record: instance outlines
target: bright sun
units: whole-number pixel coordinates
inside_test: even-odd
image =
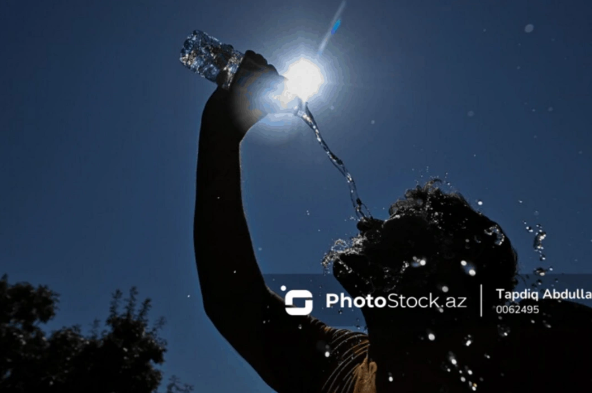
[[[319,67],[311,61],[306,59],[301,58],[289,66],[288,71],[284,75],[288,80],[286,85],[287,90],[299,96],[303,101],[307,101],[311,97],[317,93],[324,82],[324,79],[321,71]]]

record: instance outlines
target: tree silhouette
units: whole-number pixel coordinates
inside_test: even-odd
[[[163,364],[167,341],[157,336],[166,321],[161,317],[150,329],[148,318],[151,303],[150,299],[144,300],[137,311],[137,289],[132,287],[121,311],[122,292],[118,290],[113,294],[108,317],[105,323],[105,329],[99,333],[100,321],[94,320],[93,328],[88,336],[83,335],[79,326],[65,327],[53,332],[48,336],[38,325],[46,323],[54,317],[57,309],[58,295],[46,286],[33,287],[30,283],[9,284],[5,274],[0,281],[0,391],[8,393],[35,392],[43,393],[64,392],[105,393],[155,393],[162,381],[162,372],[155,366]],[[173,375],[166,387],[166,393],[187,393],[193,390],[192,386],[182,383]]]

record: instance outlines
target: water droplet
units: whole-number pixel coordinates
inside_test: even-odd
[[[287,289],[285,285],[282,285],[280,289],[282,290],[280,291],[286,291],[286,289]]]
[[[510,332],[510,328],[504,325],[498,325],[498,333],[500,336],[501,337],[506,337],[508,336]]]
[[[526,229],[527,231],[531,233],[533,232],[533,228],[531,226],[527,226]]]
[[[466,380],[467,379],[463,376],[460,378],[461,382],[465,382]]]
[[[483,205],[483,201],[482,200],[478,200],[477,203],[479,206]]]
[[[449,290],[450,289],[446,286],[442,286],[442,289],[441,287],[442,292],[447,293]]]
[[[330,352],[328,351],[325,352],[325,357],[329,357],[330,356]]]
[[[338,314],[343,314],[343,310],[341,309],[339,309],[338,312]]]
[[[472,343],[472,337],[473,336],[469,335],[465,338],[465,346],[470,346]]]
[[[300,329],[302,329],[302,325],[300,323],[298,326],[298,329],[302,330]]]
[[[530,33],[533,32],[534,28],[534,25],[532,24],[527,24],[524,29],[524,30],[526,33]]]
[[[307,217],[308,216],[310,216],[310,214],[309,210],[306,210]]]
[[[375,120],[371,120],[371,124],[375,124]]]
[[[541,267],[534,269],[533,273],[539,276],[545,276],[547,270]]]
[[[539,215],[539,212],[538,211],[534,211],[534,215],[537,216]]]
[[[484,355],[486,359],[490,359],[490,355],[486,353]]]
[[[451,352],[449,352],[448,356],[448,360],[452,363],[450,364],[457,365],[457,361],[455,355]]]
[[[434,333],[430,331],[428,331],[428,335],[427,336],[430,341],[434,341],[436,337]]]
[[[518,200],[518,203],[522,204],[524,202],[522,200]]]
[[[547,328],[551,328],[551,326],[547,321],[543,321],[544,326]]]

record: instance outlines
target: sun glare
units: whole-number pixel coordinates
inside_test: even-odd
[[[301,58],[289,66],[288,71],[284,75],[288,80],[286,86],[288,91],[292,92],[300,97],[304,101],[306,101],[318,92],[324,81],[322,73],[319,67],[311,61],[307,59]]]

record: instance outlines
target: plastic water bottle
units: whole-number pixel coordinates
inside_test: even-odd
[[[181,63],[192,71],[213,82],[224,89],[229,90],[235,76],[244,58],[244,54],[236,50],[232,46],[221,42],[203,31],[195,30],[185,41],[180,56]],[[289,112],[297,115],[298,111],[304,110],[305,103],[294,93],[287,89],[285,84],[271,86],[265,91],[274,99],[266,101],[266,110],[271,113],[282,113]]]
[[[231,45],[221,43],[219,40],[202,31],[195,30],[186,40],[181,51],[180,60],[190,70],[228,90],[239,67],[245,54],[235,50]]]

